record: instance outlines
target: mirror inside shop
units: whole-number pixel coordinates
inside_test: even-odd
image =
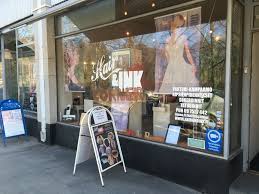
[[[154,15],[150,15],[77,34],[57,39],[58,71],[58,115],[60,122],[79,126],[81,113],[86,112],[94,106],[99,105],[107,107],[112,113],[119,134],[165,144],[221,155],[223,154],[224,98],[225,57],[226,35],[226,20],[221,18],[205,22],[207,18],[202,16],[202,8],[198,7],[175,13],[171,11]],[[73,25],[73,18],[65,15],[61,18],[68,27]]]

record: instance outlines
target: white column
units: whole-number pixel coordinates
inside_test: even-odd
[[[57,119],[57,99],[56,76],[55,41],[54,37],[55,33],[54,28],[54,18],[50,17],[39,21],[34,24],[35,38],[35,62],[37,66],[37,97],[38,117],[38,121],[41,122],[41,141],[44,142],[48,141],[47,136],[47,124],[56,123]],[[34,0],[34,9],[36,13],[44,11],[48,8],[50,4],[50,0]]]

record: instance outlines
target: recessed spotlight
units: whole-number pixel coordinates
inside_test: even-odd
[[[128,37],[130,34],[130,32],[127,31],[126,34]]]
[[[211,30],[208,32],[211,34],[214,32]]]
[[[150,5],[153,7],[155,7],[156,6],[154,2]]]
[[[126,12],[125,10],[124,15],[127,16],[128,14],[127,10]]]

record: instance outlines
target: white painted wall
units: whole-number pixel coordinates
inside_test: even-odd
[[[29,16],[32,15],[33,5],[33,0],[6,0],[4,1],[2,0],[0,4],[0,28],[12,23],[21,19]]]
[[[15,22],[20,20],[33,14],[33,1],[35,0],[1,0],[0,3],[0,28],[1,28]],[[62,2],[64,2],[64,0],[51,0],[50,3],[51,5],[49,6],[53,6]],[[68,0],[71,1],[71,2],[76,0]]]

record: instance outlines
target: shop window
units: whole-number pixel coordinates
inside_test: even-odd
[[[89,30],[70,36],[57,39],[58,105],[58,113],[60,121],[76,125],[79,124],[80,114],[97,105],[105,106],[110,109],[114,117],[118,132],[123,135],[209,153],[219,155],[223,154],[225,69],[226,31],[226,1],[217,0],[203,2],[199,5],[149,14],[126,21]]]
[[[17,35],[16,33],[17,39],[17,44],[20,45],[32,44],[34,41],[33,29],[33,25],[28,25],[17,29]]]
[[[115,19],[115,0],[108,0],[110,1],[104,0],[106,1],[98,1],[95,3],[91,3],[88,5],[67,13],[63,15],[56,18],[58,20],[57,25],[57,34],[64,34],[92,27],[96,25],[99,25],[114,21]],[[93,20],[93,16],[94,14],[94,18]]]
[[[17,61],[16,44],[16,40],[15,31],[13,30],[3,35],[4,37],[4,55],[5,75],[5,82],[6,94],[6,98],[18,99],[18,94],[17,75]]]
[[[17,60],[18,68],[18,86],[19,100],[22,104],[24,109],[28,111],[32,111],[35,112],[37,111],[37,107],[36,84],[36,78],[35,51],[34,40],[33,31],[33,27],[32,25],[28,25],[17,29],[17,40],[18,62]]]

